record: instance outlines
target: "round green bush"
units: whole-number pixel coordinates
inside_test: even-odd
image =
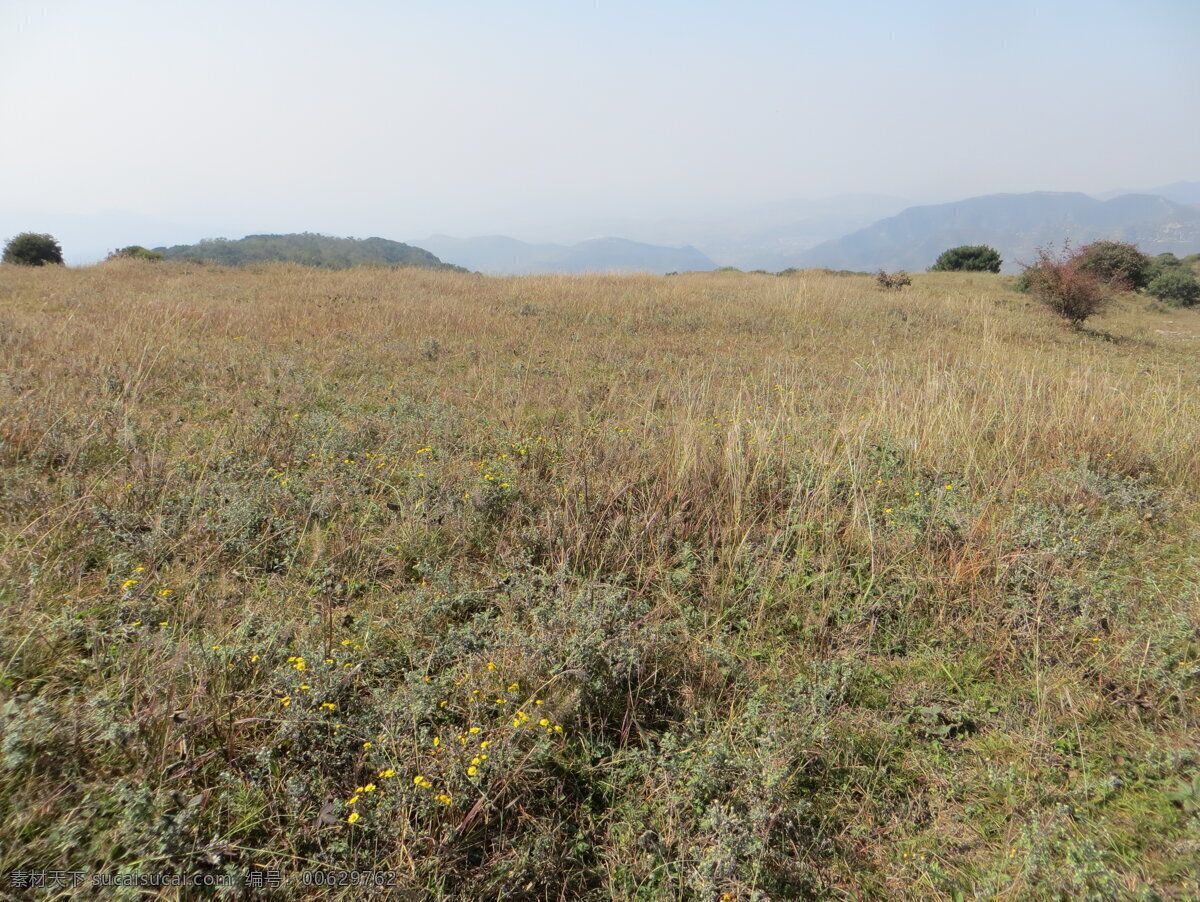
[[[998,273],[1002,262],[999,252],[990,246],[960,246],[946,250],[940,255],[929,271],[974,271]]]
[[[1147,287],[1147,292],[1157,299],[1172,306],[1189,307],[1200,301],[1200,283],[1192,273],[1182,267],[1166,269],[1159,273]]]
[[[24,232],[11,239],[6,246],[3,253],[2,262],[8,264],[35,266],[64,263],[61,247],[53,235],[28,232]]]
[[[1154,261],[1134,244],[1109,240],[1101,240],[1082,247],[1078,253],[1079,266],[1082,271],[1087,272],[1116,287],[1139,288],[1146,287],[1150,280]]]

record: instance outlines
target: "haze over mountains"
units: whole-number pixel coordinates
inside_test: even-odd
[[[1003,272],[1019,272],[1022,263],[1034,261],[1038,247],[1069,241],[1076,246],[1103,238],[1134,242],[1151,254],[1170,252],[1184,255],[1200,251],[1200,202],[1200,182],[1179,182],[1148,193],[1112,194],[1104,200],[1077,192],[1038,192],[981,196],[945,204],[908,206],[898,199],[875,195],[845,196],[821,202],[783,204],[766,214],[761,208],[723,223],[624,223],[626,234],[677,243],[690,234],[694,239],[687,247],[675,250],[613,239],[583,242],[570,248],[554,244],[529,244],[502,236],[466,239],[439,236],[410,242],[430,250],[445,261],[491,273],[572,272],[588,270],[637,269],[659,272],[714,268],[718,265],[772,271],[790,268],[819,267],[865,271],[928,268],[944,249],[963,244],[988,244],[999,250],[1004,260]]]
[[[1100,200],[1109,200],[1122,195],[1132,194],[1157,195],[1179,204],[1200,204],[1200,182],[1179,181],[1167,185],[1145,189],[1120,189],[1112,190],[1093,195]]]
[[[811,199],[787,199],[767,203],[732,205],[656,219],[606,217],[558,224],[539,230],[539,234],[520,236],[535,243],[571,244],[603,236],[619,236],[636,242],[676,248],[692,245],[721,266],[756,268],[772,255],[784,256],[798,253],[829,239],[839,237],[911,206],[913,201],[891,196],[871,194],[847,194]],[[411,242],[422,246],[420,238]]]
[[[469,269],[491,274],[569,273],[593,271],[616,272],[624,271],[659,273],[712,270],[718,265],[694,247],[677,248],[653,245],[622,238],[605,238],[583,241],[573,245],[550,243],[528,243],[504,236],[494,236],[460,239],[440,235],[408,243],[424,248],[444,260],[450,260]]]
[[[1200,205],[1180,204],[1158,195],[1126,194],[1104,201],[1079,193],[1038,192],[1027,194],[1001,194],[967,199],[953,203],[910,208],[839,239],[825,242],[789,259],[788,265],[852,270],[897,269],[920,270],[928,268],[944,249],[965,244],[987,244],[999,250],[1004,261],[1002,271],[1019,272],[1023,263],[1033,263],[1039,246],[1058,245],[1068,238],[1075,247],[1103,238],[1132,242],[1151,254],[1169,252],[1184,255],[1200,251]]]
[[[464,237],[438,235],[406,242],[440,259],[417,262],[419,255],[400,259],[394,242],[355,246],[351,257],[357,262],[377,251],[376,264],[456,265],[486,273],[503,274],[640,271],[662,273],[732,266],[747,270],[822,267],[863,271],[928,268],[943,249],[962,244],[988,244],[1000,250],[1007,273],[1034,259],[1037,247],[1069,240],[1076,246],[1102,238],[1132,241],[1150,253],[1172,252],[1183,255],[1200,251],[1200,183],[1193,180],[1140,191],[1108,191],[1093,196],[1075,192],[1038,192],[988,195],[945,203],[916,205],[895,196],[859,194],[722,209],[670,219],[602,219],[542,228],[537,235]],[[245,234],[249,230],[169,222],[128,213],[110,212],[89,216],[24,213],[0,214],[0,241],[22,231],[48,231],[60,240],[69,264],[95,263],[110,250],[133,243],[148,246],[194,243],[207,236]]]

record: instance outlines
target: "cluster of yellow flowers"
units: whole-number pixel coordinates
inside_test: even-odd
[[[500,488],[506,488],[511,485],[504,471],[505,463],[510,455],[504,454],[492,460],[482,460],[477,465],[482,479],[489,483]]]
[[[511,441],[503,443],[509,450],[494,457],[480,460],[475,464],[480,473],[480,478],[486,483],[498,488],[510,488],[512,468],[535,447],[547,444],[547,440],[539,435],[529,442]],[[468,492],[463,497],[470,497]]]
[[[138,565],[132,569],[132,575],[125,579],[121,585],[121,590],[126,593],[132,594],[132,590],[142,583],[144,578],[142,575],[146,572],[146,566]],[[157,590],[158,597],[165,597],[173,594],[173,590],[164,587]]]
[[[488,768],[493,766],[496,747],[534,732],[556,737],[565,736],[563,725],[552,723],[550,717],[527,713],[526,706],[535,711],[545,710],[545,699],[532,697],[510,716],[501,713],[522,690],[520,682],[501,680],[498,665],[489,660],[477,674],[469,671],[452,681],[454,688],[462,688],[462,698],[452,704],[450,698],[439,700],[439,708],[460,712],[467,722],[465,728],[433,736],[427,754],[431,760],[413,780],[418,789],[430,790],[433,799],[447,806],[454,802],[449,786],[463,777],[476,784],[488,777]],[[435,781],[445,784],[445,788],[435,788]]]
[[[554,724],[546,717],[535,719],[523,710],[517,710],[510,724],[513,728],[536,727],[544,728],[546,733],[562,733],[564,728],[559,724]],[[535,698],[534,705],[543,705],[543,700]]]
[[[309,663],[303,655],[289,655],[282,664],[300,673],[306,673],[309,669]],[[338,707],[335,702],[325,701],[316,706],[318,711],[336,711]],[[321,659],[328,670],[338,663],[332,651]],[[282,707],[290,707],[295,698],[290,695],[284,695],[277,700]],[[351,650],[359,650],[362,646],[350,639],[345,639],[340,642],[343,648],[351,645]],[[297,686],[295,692],[312,692],[312,686],[306,682]],[[249,656],[249,661],[254,664],[260,660],[261,655],[254,654]],[[352,667],[352,661],[347,660],[341,663],[341,669]],[[334,729],[340,729],[342,724],[335,724]]]
[[[355,824],[361,819],[361,813],[356,809],[363,800],[364,796],[373,798],[378,791],[382,795],[382,790],[372,781],[355,788],[352,796],[345,801],[345,806],[351,809],[351,813],[346,817],[346,823]],[[377,778],[381,780],[389,780],[395,777],[396,773],[394,769],[388,768],[379,771]],[[421,787],[423,778],[418,776],[413,782]]]
[[[287,486],[290,480],[285,470],[278,470],[273,467],[268,467],[266,472],[270,476],[272,480],[278,480],[280,486]]]

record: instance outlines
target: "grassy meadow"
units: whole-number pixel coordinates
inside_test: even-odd
[[[248,269],[116,260],[85,269],[0,267],[0,875],[21,869],[233,874],[264,866],[285,874],[276,898],[363,898],[364,888],[303,886],[302,871],[390,869],[397,885],[378,898],[548,900],[1199,899],[1200,820],[1200,310],[1156,310],[1134,295],[1075,332],[994,275],[922,274],[904,291],[883,291],[869,278],[821,273],[499,278],[412,269],[325,271],[281,264]],[[238,897],[242,890],[123,890],[106,898]]]

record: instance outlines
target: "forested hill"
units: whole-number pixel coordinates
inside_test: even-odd
[[[195,244],[155,248],[169,259],[196,259],[234,266],[270,262],[288,262],[333,269],[342,269],[357,266],[408,266],[466,271],[459,267],[444,263],[432,253],[411,245],[376,237],[363,239],[334,237],[312,233],[251,235],[240,239],[206,239]]]

